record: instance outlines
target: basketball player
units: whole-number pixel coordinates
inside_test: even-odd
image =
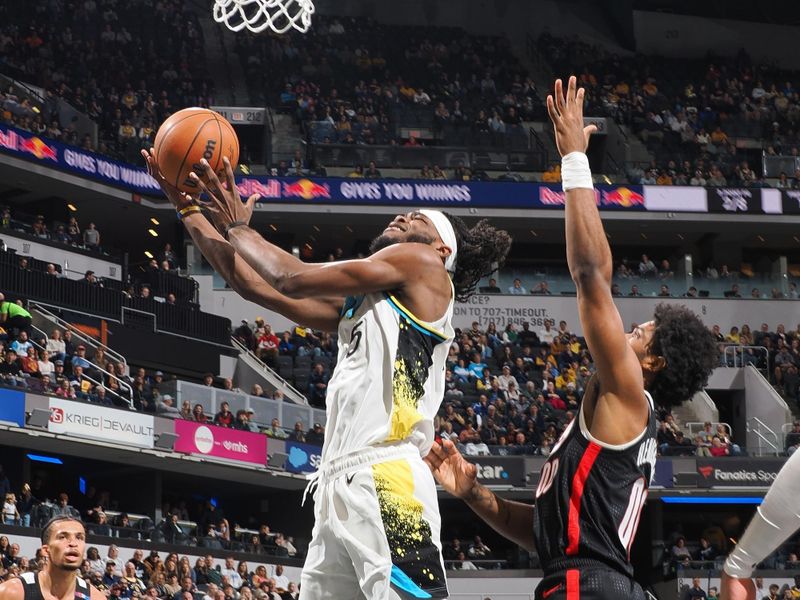
[[[201,183],[215,227],[198,211],[194,201],[166,183],[147,152],[148,167],[183,216],[184,224],[205,257],[240,295],[290,319],[325,331],[338,331],[338,365],[328,385],[326,434],[315,492],[315,524],[301,580],[301,600],[443,598],[447,596],[440,541],[440,521],[435,483],[423,459],[433,442],[433,420],[443,396],[446,357],[454,335],[451,323],[454,301],[467,299],[480,279],[502,263],[510,247],[510,236],[482,221],[470,229],[461,220],[430,209],[397,215],[372,243],[370,258],[309,265],[271,244],[247,226],[256,197],[241,202],[230,164],[226,162],[227,188],[222,185],[206,163],[209,186]]]
[[[756,588],[751,578],[753,570],[775,550],[800,528],[800,504],[797,499],[800,495],[800,452],[795,452],[786,462],[772,484],[763,502],[757,509],[756,513],[733,552],[727,558],[723,568],[720,600],[756,600]]]
[[[467,501],[468,505],[498,532],[531,551],[538,551],[545,575],[536,592],[536,600],[593,600],[644,599],[644,590],[633,580],[629,554],[656,461],[656,422],[651,394],[663,405],[680,403],[702,388],[718,359],[712,336],[695,314],[680,306],[658,305],[654,320],[641,325],[626,334],[611,293],[612,257],[596,204],[591,175],[585,152],[594,126],[584,128],[582,112],[583,90],[576,90],[576,80],[572,76],[565,96],[560,79],[555,86],[555,99],[548,97],[548,110],[555,127],[556,142],[562,157],[562,176],[565,193],[567,260],[576,287],[581,325],[598,372],[587,386],[577,417],[568,425],[542,469],[534,506],[502,499],[477,483],[475,468],[464,460],[450,441],[434,446],[427,459],[436,479],[447,491]]]
[[[85,528],[80,521],[68,516],[58,516],[50,520],[43,529],[41,535],[42,551],[46,561],[40,571],[23,573],[19,578],[11,579],[0,585],[0,600],[106,600],[104,595],[78,576],[85,552]]]

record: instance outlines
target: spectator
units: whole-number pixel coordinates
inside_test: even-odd
[[[785,435],[785,450],[788,456],[790,456],[800,448],[800,420],[798,420],[793,423],[791,431]]]
[[[309,379],[309,401],[316,406],[324,406],[329,377],[321,363],[316,363],[313,368],[312,372]]]
[[[235,418],[233,414],[230,410],[230,406],[228,402],[223,402],[221,405],[220,411],[215,415],[213,423],[218,426],[223,427],[229,428],[233,426],[234,418]]]
[[[21,331],[29,331],[32,319],[30,313],[17,303],[9,302],[5,300],[4,294],[0,293],[0,325],[11,335],[16,335]]]
[[[512,285],[508,289],[508,293],[514,295],[522,295],[527,294],[527,290],[521,285],[521,281],[519,278],[515,278]]]
[[[94,223],[90,222],[87,228],[83,233],[83,241],[88,250],[99,250],[101,242],[100,233],[96,228]]]
[[[706,600],[707,596],[706,592],[701,588],[699,576],[692,579],[692,587],[687,591],[685,596],[685,600]]]

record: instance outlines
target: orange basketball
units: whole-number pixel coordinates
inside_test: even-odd
[[[239,155],[239,144],[237,136],[232,126],[223,116],[209,109],[195,107],[181,110],[173,114],[159,127],[154,144],[154,157],[161,172],[168,182],[186,193],[196,193],[200,191],[198,185],[188,177],[193,170],[205,181],[204,170],[200,164],[201,159],[205,158],[223,183],[226,181],[223,157],[227,156],[233,168],[237,167]]]

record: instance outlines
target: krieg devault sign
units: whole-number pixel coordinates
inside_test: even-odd
[[[50,416],[47,430],[53,433],[70,435],[115,443],[147,448],[153,448],[154,440],[154,417],[149,415],[57,398],[49,398]]]

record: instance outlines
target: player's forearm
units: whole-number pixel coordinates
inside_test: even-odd
[[[272,286],[279,290],[282,282],[299,272],[309,268],[307,264],[296,257],[264,239],[259,233],[249,227],[237,227],[230,230],[228,237],[237,254],[243,258],[262,278]]]
[[[484,521],[500,534],[529,551],[535,551],[535,543],[533,535],[533,506],[500,498],[483,485],[476,483],[470,494],[465,500],[468,506]]]
[[[233,290],[246,299],[252,299],[257,283],[253,277],[253,272],[248,269],[241,256],[237,256],[237,252],[232,245],[227,242],[223,238],[203,215],[198,213],[189,215],[183,219],[186,228],[195,244],[217,273],[230,285]]]
[[[612,274],[612,255],[596,203],[594,188],[576,188],[565,192],[565,213],[567,260],[572,278],[579,287],[587,281],[595,281],[599,278],[610,285]]]

